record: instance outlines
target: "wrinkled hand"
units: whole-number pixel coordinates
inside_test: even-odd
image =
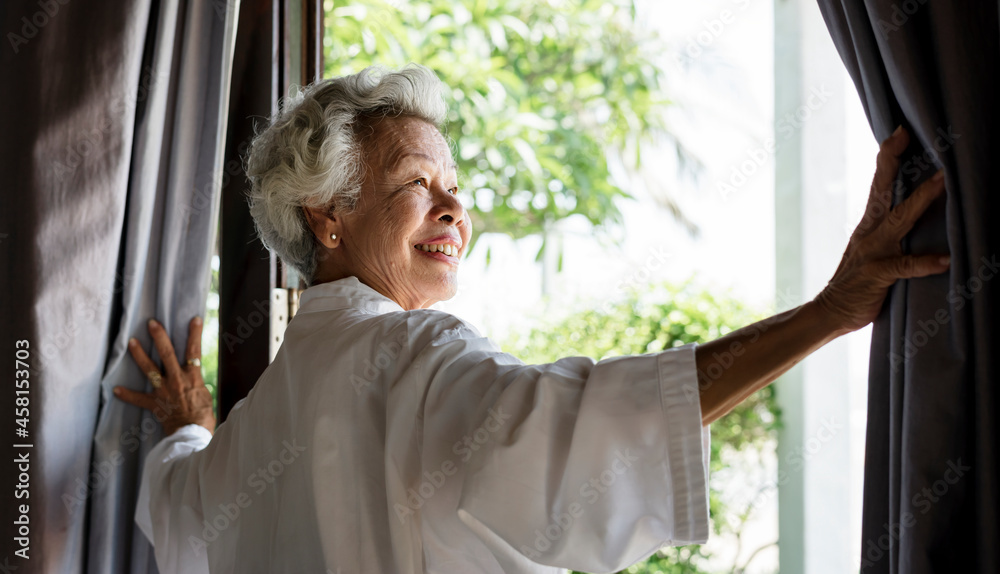
[[[945,190],[942,170],[921,185],[904,201],[891,209],[893,184],[899,168],[899,157],[909,144],[909,136],[905,129],[900,128],[881,144],[877,159],[877,166],[866,210],[861,222],[852,235],[842,260],[832,279],[814,300],[833,317],[837,325],[846,332],[857,330],[872,322],[878,314],[890,287],[897,279],[920,277],[941,273],[949,268],[948,254],[920,255],[903,255],[900,242],[933,201]]]
[[[170,340],[165,330],[158,322],[150,320],[149,331],[166,370],[165,376],[150,359],[136,339],[129,339],[129,349],[134,360],[150,380],[158,382],[159,386],[154,385],[153,393],[143,393],[120,386],[114,388],[115,395],[125,402],[152,411],[168,436],[184,425],[195,423],[215,432],[216,420],[213,410],[212,397],[203,380],[200,366],[185,363],[183,367],[179,364]],[[186,359],[200,359],[201,350],[202,320],[196,316],[190,323]]]

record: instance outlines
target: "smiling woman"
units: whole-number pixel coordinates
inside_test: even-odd
[[[471,221],[457,196],[457,172],[447,142],[434,125],[414,116],[365,116],[355,127],[365,157],[361,194],[355,209],[306,207],[305,217],[316,240],[319,259],[312,283],[323,283],[353,276],[399,303],[405,309],[420,309],[451,298],[457,290],[457,269],[461,254],[471,235]]]
[[[427,148],[406,145],[398,135],[387,138],[386,122],[402,121],[420,137],[444,139],[435,128],[444,120],[446,109],[439,91],[439,81],[428,69],[410,67],[388,75],[371,68],[358,74],[317,83],[285,101],[282,110],[253,141],[247,163],[247,174],[251,181],[250,200],[251,212],[262,240],[311,285],[317,264],[317,251],[330,234],[317,241],[310,231],[303,208],[314,211],[348,213],[359,207],[364,185],[384,193],[386,160],[395,161],[402,158],[402,151],[424,154],[445,152],[451,166],[450,153],[432,146]],[[387,157],[381,146],[391,145],[397,157]],[[419,130],[419,123],[430,129]]]
[[[942,178],[930,179],[907,200],[890,211],[891,183],[909,136],[901,130],[883,144],[866,219],[853,236],[838,272],[814,301],[701,345],[689,344],[650,354],[605,359],[569,357],[529,366],[501,350],[462,319],[427,307],[455,295],[459,262],[472,235],[468,215],[457,197],[456,169],[447,143],[437,127],[443,111],[439,82],[431,71],[414,65],[399,72],[372,71],[318,82],[290,102],[253,143],[248,164],[253,214],[263,240],[309,282],[275,360],[217,431],[197,364],[201,323],[193,321],[183,368],[164,330],[154,323],[149,327],[166,372],[163,376],[137,344],[129,350],[155,384],[151,394],[119,389],[121,399],[148,409],[169,409],[168,437],[149,452],[135,519],[154,545],[163,572],[437,572],[556,573],[562,568],[607,572],[625,568],[666,545],[701,543],[708,538],[708,425],[832,338],[870,323],[895,279],[942,272],[948,265],[937,256],[903,256],[898,242],[943,188]]]

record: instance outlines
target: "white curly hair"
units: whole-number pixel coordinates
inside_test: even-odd
[[[311,285],[316,266],[316,242],[304,216],[303,207],[322,208],[350,211],[356,207],[364,171],[361,156],[361,144],[354,129],[361,119],[388,115],[420,118],[440,128],[447,114],[440,79],[428,68],[412,64],[396,71],[371,66],[357,74],[318,81],[284,100],[281,109],[253,139],[246,159],[246,172],[251,183],[249,194],[250,211],[262,242],[302,276],[307,285]]]

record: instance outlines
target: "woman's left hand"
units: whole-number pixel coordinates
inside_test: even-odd
[[[703,425],[707,425],[723,416],[757,390],[768,384],[810,354],[838,336],[864,327],[878,315],[890,287],[899,279],[925,276],[945,272],[949,266],[947,254],[923,255],[904,255],[900,242],[926,210],[944,191],[943,177],[932,177],[921,185],[904,201],[892,208],[892,189],[900,165],[899,158],[908,145],[909,135],[901,128],[882,143],[867,208],[861,223],[851,237],[839,267],[827,286],[810,302],[698,346],[695,350]]]
[[[881,144],[877,159],[877,166],[867,207],[863,219],[851,237],[842,260],[832,279],[815,300],[834,321],[839,332],[849,332],[862,328],[875,319],[881,308],[889,287],[899,279],[922,277],[945,272],[949,267],[948,254],[919,255],[905,255],[900,242],[935,199],[944,192],[944,173],[940,171],[919,186],[910,196],[895,207],[891,207],[893,186],[900,165],[899,157],[909,145],[909,134],[901,127]]]
[[[190,321],[185,366],[179,364],[169,337],[163,327],[153,319],[149,323],[149,331],[166,370],[165,374],[153,363],[135,338],[129,340],[129,349],[135,361],[153,384],[153,393],[145,393],[118,386],[114,388],[115,395],[123,401],[152,411],[163,426],[167,436],[186,424],[199,424],[214,433],[216,423],[211,395],[203,381],[200,364],[202,323],[198,316]]]

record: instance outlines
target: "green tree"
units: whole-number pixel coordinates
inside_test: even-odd
[[[606,153],[616,154],[628,168],[639,168],[641,143],[667,134],[663,114],[670,102],[665,94],[663,73],[653,62],[663,48],[658,40],[638,26],[632,0],[583,0],[572,4],[557,0],[362,0],[326,1],[325,74],[331,76],[353,73],[371,64],[397,67],[413,61],[433,69],[451,90],[446,95],[450,111],[444,131],[455,142],[463,188],[472,204],[469,210],[477,232],[501,232],[516,238],[548,232],[556,221],[578,214],[605,231],[621,220],[614,200],[630,195],[611,181]]]
[[[588,356],[596,360],[617,356],[656,352],[690,343],[705,343],[763,317],[732,298],[713,295],[688,283],[680,286],[658,285],[643,293],[633,292],[623,300],[604,307],[575,313],[558,321],[543,324],[525,333],[515,334],[503,345],[504,349],[527,363],[548,363],[567,356]],[[715,473],[735,463],[736,453],[745,454],[751,450],[760,453],[772,447],[777,437],[779,410],[775,400],[773,387],[768,386],[753,395],[729,413],[711,425],[710,472]],[[698,574],[708,556],[700,546],[661,549],[645,563],[631,567],[625,572],[643,574]],[[753,511],[753,506],[736,509],[728,507],[718,490],[710,485],[709,505],[714,534],[731,534],[739,544],[743,527]],[[730,571],[739,572],[748,564],[734,565]]]

